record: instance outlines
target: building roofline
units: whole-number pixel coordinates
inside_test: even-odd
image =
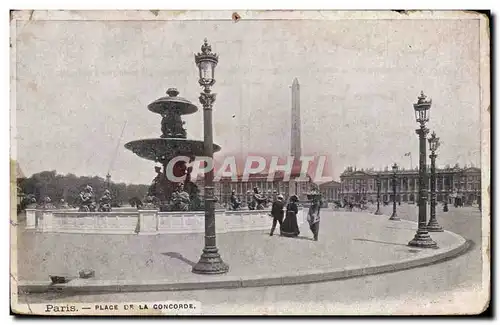
[[[318,185],[320,188],[326,186],[333,184],[334,185],[338,185],[342,184],[338,181],[332,180],[333,181],[329,181]]]
[[[249,174],[248,177],[248,181],[259,180],[265,180],[267,179],[269,174],[265,173],[256,173],[254,174]],[[274,174],[274,177],[272,181],[280,181],[284,179],[284,173],[279,171]],[[302,175],[299,173],[291,173],[290,176],[290,180],[298,178]],[[220,181],[231,181],[233,177],[231,176],[225,176],[220,178]],[[243,181],[243,175],[237,173],[236,177],[238,181]],[[306,174],[306,178],[310,181],[312,181],[312,177],[308,174]],[[197,180],[199,179],[203,179],[205,175],[197,175]]]
[[[364,174],[368,176],[385,175],[391,175],[393,174],[392,170],[384,171],[365,171],[358,170],[354,171],[344,171],[339,177],[347,177],[359,175]],[[482,170],[476,167],[468,167],[466,168],[436,168],[436,173],[461,173],[470,171],[479,172]],[[410,170],[406,170],[398,170],[396,174],[419,174],[419,169]],[[427,168],[427,174],[431,171]]]

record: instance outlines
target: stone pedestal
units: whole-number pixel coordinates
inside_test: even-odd
[[[146,235],[155,234],[158,232],[158,219],[157,214],[159,211],[155,209],[152,209],[148,210],[139,210],[139,226],[138,233],[142,235]]]
[[[26,229],[35,229],[36,227],[36,209],[26,209]]]
[[[39,221],[39,227],[42,232],[49,232],[52,230],[53,226],[53,210],[45,209],[43,210],[42,211],[42,219],[43,220]]]

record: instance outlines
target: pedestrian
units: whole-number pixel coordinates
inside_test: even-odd
[[[300,233],[297,220],[298,208],[298,204],[297,206],[298,199],[297,195],[292,195],[289,200],[289,202],[286,208],[286,216],[281,229],[281,235],[288,237],[297,237]]]
[[[309,224],[311,232],[313,233],[313,237],[314,241],[318,241],[319,229],[320,219],[321,197],[322,196],[318,193],[310,193],[312,194],[308,194],[308,199],[312,200],[312,202],[308,212],[307,220]]]
[[[284,197],[280,194],[273,203],[271,211],[271,216],[272,214],[273,220],[272,227],[270,232],[270,236],[273,236],[274,231],[276,227],[277,223],[279,223],[280,228],[280,234],[281,236],[281,232],[284,214]]]

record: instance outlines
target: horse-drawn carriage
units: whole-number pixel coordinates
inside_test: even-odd
[[[343,207],[342,202],[340,200],[336,200],[331,203],[333,203],[333,207],[336,211],[337,210]]]
[[[366,201],[362,200],[358,201],[352,201],[344,200],[344,206],[343,206],[346,210],[347,211],[351,212],[357,209],[361,211],[367,210],[368,208],[366,205]]]

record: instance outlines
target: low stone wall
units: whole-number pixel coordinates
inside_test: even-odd
[[[131,212],[80,212],[72,210],[45,210],[26,210],[27,220],[26,229],[34,229],[41,232],[83,233],[104,233],[131,234],[135,233],[138,225],[139,217],[139,211]]]
[[[160,212],[156,210],[139,210],[127,212],[80,212],[72,210],[45,210],[26,209],[26,215],[27,221],[26,228],[42,232],[75,233],[132,234],[146,235],[190,233],[204,233],[205,211],[175,212]],[[234,211],[216,210],[216,232],[221,233],[237,231],[269,230],[273,221],[268,210],[250,210]],[[304,209],[299,209],[297,220],[299,225],[306,221],[306,213]]]

